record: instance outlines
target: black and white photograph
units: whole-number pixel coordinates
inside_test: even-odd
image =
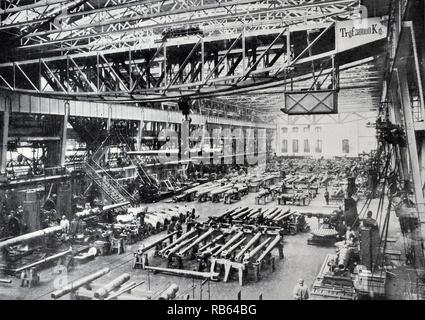
[[[425,300],[425,0],[0,0],[0,300],[55,300],[145,300],[159,316],[168,315],[175,319],[228,316],[246,318],[262,313],[262,300]]]

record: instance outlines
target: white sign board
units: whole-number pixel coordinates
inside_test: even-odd
[[[387,37],[387,26],[388,20],[383,18],[368,18],[340,21],[336,22],[335,27],[335,32],[336,48],[337,52],[341,52],[370,43],[384,39]]]

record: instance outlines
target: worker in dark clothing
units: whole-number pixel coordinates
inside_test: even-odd
[[[281,193],[285,193],[286,189],[286,184],[284,183],[282,183],[281,188]]]
[[[15,237],[20,235],[21,230],[21,226],[20,221],[17,217],[15,211],[11,210],[10,215],[8,217],[8,230],[9,236]]]
[[[114,216],[113,211],[109,210],[108,210],[104,212],[104,218],[107,223],[113,223],[114,221]]]
[[[357,210],[357,204],[355,200],[351,197],[347,197],[344,199],[345,205],[345,212],[344,210],[345,216],[345,222],[347,226],[350,226],[355,229],[359,228],[360,222]]]
[[[70,230],[69,232],[71,236],[75,236],[77,234],[78,230],[78,221],[75,217],[71,220],[70,225]]]
[[[338,208],[339,209],[334,210],[333,212],[335,215],[331,217],[331,224],[335,226],[339,225],[340,223],[344,221],[344,212],[341,207],[340,205]]]
[[[262,213],[257,217],[256,221],[257,225],[262,225],[264,222],[264,218]]]
[[[171,221],[168,226],[167,229],[167,233],[169,234],[175,231],[175,222],[173,221]]]
[[[139,239],[144,239],[146,234],[147,230],[145,223],[145,214],[146,213],[142,212],[138,214],[139,223],[138,232]]]
[[[326,205],[329,205],[329,201],[330,195],[328,189],[325,189],[324,196],[326,203]]]
[[[20,227],[20,234],[22,234],[28,232],[28,226],[25,221],[24,216],[24,211],[22,205],[20,205],[17,210],[16,214],[16,218],[18,219]]]
[[[367,213],[367,217],[362,221],[364,227],[374,229],[378,229],[378,224],[376,220],[372,218],[372,211],[369,210]]]
[[[189,216],[186,220],[186,232],[189,232],[193,226],[194,224],[194,220]]]
[[[183,232],[182,225],[178,219],[177,222],[175,224],[175,229],[177,232],[177,238],[179,238],[181,236]]]
[[[145,222],[145,213],[143,212],[142,211],[139,215],[139,222],[140,226],[144,226]]]
[[[190,254],[190,260],[195,260],[197,257],[197,255],[199,248],[198,244],[195,244],[192,248]]]

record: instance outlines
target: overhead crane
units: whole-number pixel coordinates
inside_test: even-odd
[[[37,32],[30,32],[16,16],[16,23],[3,21],[3,30],[13,30],[19,33],[24,40],[15,53],[17,58],[22,50],[29,49],[34,53],[35,46],[44,46],[42,53],[29,60],[26,53],[23,61],[20,57],[13,63],[0,64],[0,78],[5,89],[35,94],[99,100],[134,101],[161,101],[178,99],[182,96],[198,97],[256,87],[261,83],[278,85],[277,80],[288,82],[281,69],[286,69],[296,62],[308,62],[309,58],[302,57],[328,30],[334,29],[332,20],[358,16],[359,1],[335,1],[285,2],[270,3],[266,1],[226,1],[221,3],[201,1],[198,8],[171,1],[154,1],[141,5],[138,1],[90,10],[83,5],[73,11],[57,16],[61,24],[53,27],[46,26],[44,20],[35,19],[32,23],[40,23]],[[106,46],[93,44],[91,37],[108,37],[107,43],[114,43],[110,39],[118,26],[119,32],[126,35],[123,46],[111,49]],[[179,25],[201,29],[201,34],[163,40],[163,34],[171,27],[178,29]],[[139,23],[142,31],[149,30],[150,26],[156,29],[151,33],[162,39],[146,43],[147,39],[138,33],[137,38],[146,44],[134,44],[131,25],[132,21]],[[316,37],[311,39],[311,46],[290,42],[291,34],[297,38],[301,32],[320,30]],[[93,22],[106,12],[111,19],[104,19],[93,28]],[[77,48],[75,42],[88,41],[93,47]],[[48,50],[56,50],[58,40],[60,55],[50,54]],[[181,19],[189,14],[193,14],[188,22]],[[163,23],[157,20],[166,16],[168,20]],[[62,42],[72,42],[71,48]],[[221,30],[215,26],[219,23],[223,26]],[[291,58],[292,53],[303,54]],[[79,37],[73,36],[74,30]]]

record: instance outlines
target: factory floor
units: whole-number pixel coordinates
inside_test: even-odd
[[[240,286],[236,278],[227,283],[221,282],[210,282],[210,291],[207,283],[201,288],[201,280],[162,274],[150,274],[146,271],[140,269],[132,270],[133,254],[142,242],[127,247],[124,254],[97,257],[92,261],[73,269],[67,276],[69,282],[94,272],[104,267],[108,267],[112,270],[107,274],[94,282],[94,285],[102,285],[124,273],[130,273],[132,282],[146,281],[133,291],[133,295],[146,296],[157,294],[173,283],[179,286],[178,297],[182,298],[189,293],[191,299],[222,299],[236,299],[239,291],[242,299],[249,299],[258,300],[260,295],[265,299],[292,299],[292,291],[299,278],[305,279],[305,283],[311,286],[327,254],[335,252],[335,247],[321,247],[306,245],[310,234],[306,233],[293,236],[286,235],[284,245],[284,260],[276,260],[276,268],[274,272],[267,269],[261,273],[261,278],[258,282],[248,281],[244,286]],[[43,270],[40,274],[41,284],[37,287],[29,289],[19,287],[19,279],[13,279],[13,284],[0,284],[0,299],[51,299],[49,294],[64,283],[64,275],[59,276],[54,273],[55,267]],[[219,215],[229,208],[243,206],[255,206],[255,193],[250,193],[240,201],[230,205],[209,202],[201,203],[196,201],[187,203],[195,207],[201,221],[207,220],[209,216]],[[393,271],[395,281],[390,282],[390,298],[398,298],[402,289],[404,293],[405,278]],[[296,209],[318,211],[324,208],[323,190],[312,202],[309,207],[293,207]],[[393,213],[389,235],[396,238],[400,247],[400,234],[398,222]],[[312,229],[317,227],[317,218],[312,218],[307,220]],[[164,234],[162,233],[147,238],[144,242],[149,243]],[[378,199],[372,201],[370,208],[373,212],[378,205]],[[278,205],[277,201],[267,202],[264,208]],[[69,294],[60,299],[70,299]],[[359,212],[363,204],[358,204]],[[326,208],[327,212],[334,208]]]

